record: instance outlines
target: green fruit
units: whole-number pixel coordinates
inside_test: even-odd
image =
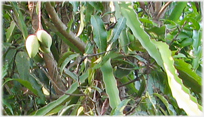
[[[39,43],[37,38],[36,35],[29,35],[26,40],[26,49],[30,58],[34,58],[38,52],[39,50]]]
[[[44,30],[38,30],[36,34],[38,39],[41,44],[47,48],[50,48],[52,43],[52,39],[50,35]]]

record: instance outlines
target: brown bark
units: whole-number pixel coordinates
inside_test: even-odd
[[[52,54],[53,53],[43,53],[43,58],[45,62],[46,66],[47,70],[48,68],[48,73],[50,77],[50,79],[52,82],[54,88],[57,95],[61,95],[65,93],[61,92],[66,90],[66,88],[63,83],[61,79],[60,78],[59,72],[57,67],[57,63],[54,58]],[[36,31],[38,30],[40,22],[39,20],[41,20],[38,16],[35,9],[36,9],[36,4],[38,3],[34,2],[28,2],[28,6],[30,13],[31,18],[32,16],[32,22],[33,30]]]
[[[47,2],[46,5],[46,9],[53,23],[59,32],[65,37],[78,48],[79,48],[79,49],[83,54],[85,51],[85,44],[84,42],[79,39],[81,38],[76,37],[74,33],[70,31],[69,33],[65,30],[67,30],[66,24],[65,26],[63,23],[59,18],[55,10],[49,2]]]
[[[53,53],[44,53],[43,56],[46,66],[47,70],[48,68],[48,73],[51,79],[50,80],[52,81],[52,85],[54,82],[54,85],[53,86],[57,95],[61,95],[65,93],[61,91],[65,91],[66,89],[66,88],[63,83],[60,77],[59,71],[58,70],[57,63],[54,58],[52,54]]]

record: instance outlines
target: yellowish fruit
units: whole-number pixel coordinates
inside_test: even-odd
[[[36,35],[29,35],[26,40],[26,49],[30,58],[34,58],[38,52],[39,50],[39,43],[37,38]]]
[[[52,43],[52,39],[50,35],[44,30],[38,30],[36,34],[38,39],[41,44],[47,48],[50,48]]]

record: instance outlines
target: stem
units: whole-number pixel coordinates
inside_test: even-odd
[[[39,0],[38,3],[38,30],[42,30],[43,28],[42,29],[41,18],[41,1]]]
[[[81,38],[76,37],[74,33],[70,31],[69,32],[65,31],[67,30],[66,24],[65,26],[64,23],[59,19],[58,15],[55,10],[50,3],[51,2],[47,2],[46,5],[46,9],[53,23],[59,32],[74,45],[83,53],[85,52],[85,44],[84,42],[79,39]]]

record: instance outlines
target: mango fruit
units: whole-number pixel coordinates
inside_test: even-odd
[[[39,50],[39,46],[40,46],[37,38],[36,35],[31,34],[33,35],[29,35],[26,40],[25,47],[26,45],[26,49],[30,58],[34,58],[35,57]]]
[[[45,48],[49,48],[50,49],[52,42],[52,37],[49,35],[51,34],[49,34],[44,30],[38,30],[36,33],[38,39],[41,45],[45,47]]]

